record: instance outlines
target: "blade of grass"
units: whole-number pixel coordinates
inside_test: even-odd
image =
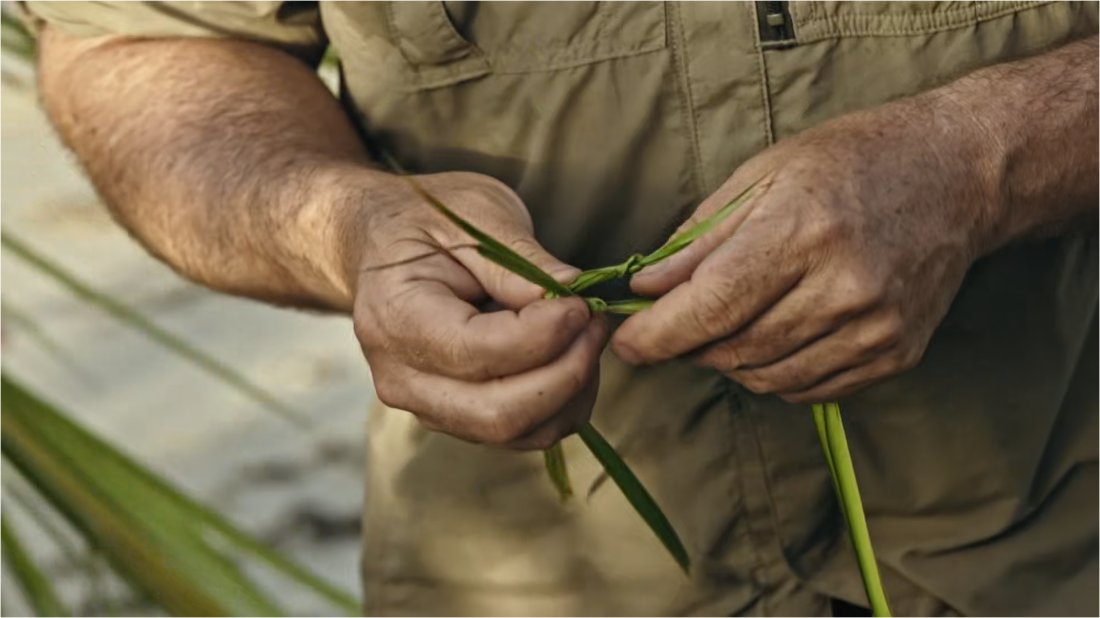
[[[168,515],[155,501],[130,499],[132,488],[123,486],[81,449],[76,448],[73,456],[61,449],[79,445],[65,440],[65,436],[47,436],[34,425],[38,418],[18,400],[14,406],[9,403],[15,392],[8,387],[3,394],[3,451],[6,458],[86,536],[96,538],[117,570],[172,615],[235,615],[260,613],[266,615],[281,613],[242,578],[226,560],[195,542],[184,518]],[[141,504],[140,514],[134,507]]]
[[[84,553],[77,545],[72,533],[66,533],[59,524],[54,522],[56,515],[47,511],[45,500],[26,489],[9,481],[13,476],[5,476],[2,485],[5,498],[13,499],[19,507],[31,517],[36,527],[47,534],[61,553],[67,563],[78,570],[85,576],[88,586],[88,593],[93,596],[103,589],[103,573],[97,564],[94,547],[87,547]]]
[[[573,296],[573,292],[528,260],[456,214],[425,189],[412,177],[404,176],[405,180],[411,185],[418,194],[434,208],[480,243],[477,250],[480,255],[550,292],[563,296]]]
[[[276,414],[300,427],[309,427],[312,422],[267,391],[257,386],[236,371],[165,330],[133,309],[96,290],[59,265],[33,249],[22,240],[6,232],[0,232],[0,246],[40,273],[45,274],[77,297],[97,307],[126,326],[134,328],[149,338],[250,398]]]
[[[0,301],[0,317],[5,323],[11,322],[59,364],[63,366],[82,382],[91,385],[93,381],[85,370],[51,337],[45,333],[36,320],[27,313],[4,301]]]
[[[552,447],[544,451],[545,466],[556,489],[562,502],[567,501],[573,494],[572,488],[565,462],[565,458],[562,446],[560,442]]]
[[[307,569],[260,542],[238,528],[217,512],[185,495],[163,479],[98,437],[79,426],[64,415],[49,411],[41,416],[50,426],[51,433],[73,434],[88,445],[89,457],[95,457],[102,467],[119,467],[127,486],[147,487],[154,500],[170,500],[176,510],[182,512],[187,520],[205,525],[235,547],[266,563],[271,567],[311,589],[316,594],[353,615],[361,614],[361,607],[358,601],[344,591],[326,582]]]
[[[604,468],[608,475],[618,486],[624,495],[669,552],[685,573],[690,571],[690,558],[675,530],[659,506],[636,476],[602,435],[590,423],[584,425],[577,433]]]
[[[578,293],[590,287],[604,282],[629,276],[649,266],[674,255],[711,230],[735,212],[753,196],[757,187],[762,186],[763,178],[751,184],[718,211],[668,240],[664,245],[648,255],[635,254],[621,264],[593,269],[582,272],[568,286],[573,292]]]
[[[236,568],[209,545],[211,534],[259,559],[353,615],[362,612],[358,602],[228,523],[218,514],[188,498],[142,466],[69,420],[49,405],[4,377],[2,397],[4,407],[2,439],[5,457],[23,456],[23,465],[16,464],[37,490],[88,536],[104,529],[115,534],[129,533],[142,535],[139,549],[161,548],[143,559],[147,562],[159,555],[173,556],[172,572],[158,574],[163,577],[183,572],[202,584],[200,590],[219,596],[194,597],[182,582],[172,602],[189,604],[215,598],[235,609],[207,610],[240,613],[269,613],[276,611]],[[140,550],[137,555],[107,553],[113,564],[133,576],[133,559],[142,557]],[[142,505],[141,517],[118,530],[112,526],[116,516],[128,514],[136,504]],[[105,550],[115,549],[120,543],[111,536],[110,543],[102,543]],[[42,453],[42,458],[27,460],[26,453]],[[90,508],[103,518],[87,518]],[[142,572],[158,567],[139,563]],[[74,506],[72,493],[85,499]],[[145,589],[162,597],[156,586]],[[8,432],[13,425],[17,433]],[[54,470],[45,476],[43,470]],[[266,604],[262,610],[256,603]]]
[[[639,262],[642,268],[668,258],[682,250],[696,240],[716,227],[719,223],[727,218],[735,212],[753,196],[757,187],[766,188],[765,179],[761,178],[751,184],[715,213],[684,231],[674,236],[661,247],[652,253],[642,258]]]
[[[9,526],[8,517],[0,515],[0,542],[3,548],[3,559],[24,597],[38,616],[65,616],[72,615],[61,601],[49,578],[38,569],[11,526]]]
[[[589,423],[578,432],[580,436],[643,519],[658,537],[686,573],[690,567],[690,561],[686,551],[674,530],[659,506],[626,464],[606,441]],[[404,176],[418,194],[448,219],[458,226],[479,242],[478,252],[505,268],[542,287],[551,295],[568,296],[575,294],[572,290],[558,282],[536,266],[463,219],[444,205],[411,177]],[[554,468],[559,462],[564,470],[564,455],[544,454],[549,474],[557,487],[560,481]],[[593,311],[606,310],[610,305],[601,299],[584,298]],[[395,161],[391,159],[391,167],[400,170]]]
[[[10,53],[25,61],[33,61],[37,54],[37,45],[35,37],[25,28],[20,20],[5,13],[0,18],[0,27],[2,31],[0,38],[2,48],[4,52]]]
[[[874,616],[892,616],[882,583],[870,537],[839,407],[835,402],[813,406],[814,421],[818,426],[819,437],[824,433],[823,450],[832,475],[855,554],[868,600]]]

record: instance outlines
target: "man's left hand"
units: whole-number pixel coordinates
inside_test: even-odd
[[[686,250],[634,276],[631,287],[638,293],[661,297],[651,309],[629,318],[614,336],[614,347],[628,363],[652,363],[691,352],[699,364],[715,368],[756,393],[774,393],[791,402],[817,402],[837,399],[915,366],[948,309],[972,260],[981,253],[993,219],[996,170],[983,169],[985,137],[980,127],[945,100],[925,96],[840,118],[776,144],[744,165],[702,205],[686,226],[718,209],[754,181],[764,178],[748,204]]]

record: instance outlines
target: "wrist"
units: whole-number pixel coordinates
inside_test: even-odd
[[[303,235],[297,241],[308,253],[305,257],[329,291],[336,306],[347,311],[352,307],[367,246],[366,237],[372,226],[370,220],[377,204],[385,195],[384,185],[394,179],[392,175],[356,163],[337,162],[322,164],[308,171],[307,199],[293,225],[296,233]]]
[[[1004,184],[1006,161],[1004,141],[981,107],[981,103],[952,87],[948,86],[918,96],[914,102],[926,110],[932,130],[924,130],[923,139],[935,142],[935,158],[939,164],[939,174],[943,183],[950,189],[941,197],[948,205],[953,204],[959,211],[954,220],[966,228],[969,253],[974,260],[992,252],[1007,242]]]

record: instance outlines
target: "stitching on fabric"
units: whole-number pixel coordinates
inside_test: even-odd
[[[771,110],[766,62],[762,45],[759,28],[753,28],[753,42],[757,58],[758,70],[760,81],[760,87],[763,111],[762,123],[767,145],[771,145],[775,143],[774,130],[774,121]],[[757,23],[757,6],[754,2],[751,6],[753,23]]]
[[[733,498],[733,504],[738,505],[743,509],[748,543],[753,556],[753,561],[749,583],[755,593],[759,593],[759,600],[765,616],[771,614],[767,611],[769,596],[765,590],[772,584],[767,568],[768,562],[761,546],[762,540],[752,512],[754,505],[749,496],[750,492],[745,483],[751,472],[746,467],[753,455],[744,452],[743,443],[746,417],[749,412],[746,408],[737,387],[731,381],[723,380],[726,393],[726,401],[731,438],[729,442],[732,446],[731,451],[733,465],[736,471],[736,488],[731,485],[730,494]],[[759,453],[756,462],[759,464]]]
[[[681,101],[681,116],[689,136],[689,148],[693,161],[691,167],[698,195],[706,195],[706,185],[694,108],[687,63],[682,45],[683,25],[678,6],[665,1],[666,25],[666,38],[671,53],[670,64]]]
[[[521,75],[561,71],[580,68],[593,64],[620,59],[633,58],[663,51],[663,47],[625,56],[617,54],[605,57],[588,58],[573,64],[525,69],[501,69],[492,65],[488,61],[488,57],[479,58],[484,63],[471,70],[431,80],[422,79],[417,84],[398,86],[400,92],[407,93],[413,93],[445,87],[487,75]],[[461,62],[473,62],[469,60]],[[423,76],[423,72],[417,75]]]
[[[826,39],[844,37],[878,37],[929,34],[983,22],[1016,13],[1022,10],[1050,4],[1051,0],[1034,0],[991,5],[989,10],[979,11],[976,6],[963,9],[950,9],[937,13],[910,15],[880,15],[865,13],[856,13],[839,16],[810,16],[809,12],[804,22],[796,25],[804,36],[799,36],[798,43],[808,43]]]

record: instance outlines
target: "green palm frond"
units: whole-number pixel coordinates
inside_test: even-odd
[[[4,374],[0,388],[3,458],[92,546],[100,549],[123,578],[172,615],[281,615],[281,609],[243,573],[237,563],[244,557],[273,569],[351,615],[361,611],[353,598],[251,538],[214,512],[187,497],[147,469],[67,418],[65,414]]]

